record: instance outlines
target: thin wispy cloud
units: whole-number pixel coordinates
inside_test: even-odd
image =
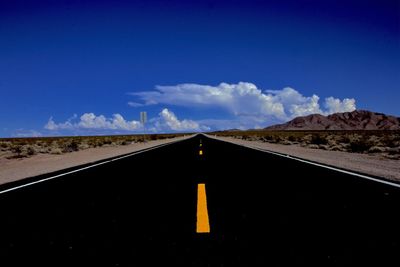
[[[21,129],[17,129],[15,133],[13,135],[17,137],[40,137],[44,135],[40,132],[36,130],[29,130]]]

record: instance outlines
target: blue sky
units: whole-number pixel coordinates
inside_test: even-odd
[[[398,101],[400,95],[400,1],[314,1],[196,1],[72,1],[12,1],[0,0],[0,137],[17,136],[134,133],[143,131],[138,123],[140,111],[148,111],[148,130],[155,132],[192,131],[234,128],[257,128],[284,121],[299,115],[366,109],[400,116]]]

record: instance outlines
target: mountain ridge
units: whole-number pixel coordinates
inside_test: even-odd
[[[336,113],[326,116],[319,114],[309,114],[311,115],[297,117],[285,123],[274,125],[264,128],[266,130],[400,130],[400,118],[382,113],[374,112],[366,110],[357,110],[350,112]]]

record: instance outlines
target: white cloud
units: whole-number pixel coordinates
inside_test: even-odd
[[[218,118],[206,117],[200,120],[180,119],[168,108],[163,108],[158,115],[150,119],[147,125],[147,130],[153,132],[188,131],[199,131],[212,130],[262,128],[275,123],[280,123],[291,119],[295,117],[318,113],[326,115],[337,112],[352,111],[356,109],[355,99],[350,98],[340,99],[332,97],[325,98],[321,105],[319,95],[305,96],[293,88],[287,87],[280,90],[260,90],[255,84],[243,82],[235,84],[222,83],[216,86],[193,84],[181,84],[170,86],[156,86],[156,90],[143,92],[130,93],[138,98],[138,101],[127,103],[132,107],[140,107],[159,104],[186,107],[190,108],[197,107],[213,109],[217,108],[226,111],[226,116]],[[125,120],[121,114],[115,114],[108,118],[103,115],[96,115],[92,113],[85,113],[79,117],[75,115],[64,122],[56,123],[51,116],[44,128],[53,133],[59,131],[69,131],[76,134],[95,133],[108,133],[138,132],[143,130],[139,121],[131,120]]]
[[[304,96],[294,89],[289,87],[287,87],[280,90],[266,90],[265,92],[273,96],[273,101],[280,103],[285,107],[285,113],[288,118],[306,115],[316,113],[324,113],[320,110],[319,101],[319,97],[315,94],[310,97],[306,97]]]
[[[65,122],[56,123],[51,116],[44,128],[51,131],[62,131],[64,130],[83,133],[90,130],[96,130],[97,132],[106,130],[108,132],[130,131],[132,132],[144,130],[139,121],[131,120],[133,121],[125,120],[121,114],[115,114],[110,118],[108,118],[103,115],[98,116],[93,113],[84,113],[77,122],[77,116],[72,117]],[[177,131],[192,131],[207,130],[210,129],[192,120],[179,120],[173,112],[165,108],[160,112],[158,117],[153,118],[149,120],[149,125],[147,126],[149,130],[154,132]]]
[[[191,120],[185,120],[179,121],[175,114],[167,109],[166,108],[161,111],[160,116],[168,127],[173,130],[198,130],[199,128],[199,124]]]
[[[201,126],[198,122],[191,120],[183,119],[185,120],[179,120],[175,114],[171,111],[166,108],[165,108],[159,113],[159,117],[150,121],[154,125],[152,128],[153,131],[163,131],[167,130],[180,131],[191,131],[208,130],[208,128],[204,126]]]
[[[237,84],[232,84],[222,83],[217,86],[202,85],[196,84],[180,84],[173,86],[156,86],[157,91],[131,93],[132,95],[137,96],[147,105],[164,104],[192,107],[194,106],[221,107],[238,116],[243,115],[271,115],[284,117],[284,107],[279,103],[272,101],[272,96],[263,94],[261,90],[257,88],[254,84],[241,82]]]
[[[338,112],[352,111],[356,108],[354,99],[347,99],[342,100],[331,97],[326,98],[324,106],[327,109],[321,110],[319,102],[320,98],[316,95],[308,96],[304,96],[293,88],[287,87],[281,90],[269,90],[263,91],[254,84],[245,82],[240,82],[236,84],[222,83],[216,86],[193,84],[181,84],[170,86],[156,86],[156,91],[150,91],[131,93],[131,95],[138,97],[145,105],[164,104],[191,107],[216,107],[224,109],[239,119],[246,117],[251,117],[255,120],[260,120],[264,122],[279,121],[284,121],[299,116],[309,115],[314,113],[327,114]]]
[[[53,131],[62,130],[88,129],[116,130],[123,130],[132,131],[136,130],[140,128],[140,122],[136,121],[128,121],[123,118],[121,114],[114,114],[111,118],[107,118],[102,115],[97,116],[93,113],[84,113],[80,118],[78,122],[72,122],[77,118],[75,116],[62,123],[55,123],[52,116],[44,127],[45,129]]]
[[[346,98],[341,101],[342,100],[333,97],[329,97],[325,99],[325,106],[327,110],[327,112],[325,113],[330,114],[340,112],[354,111],[356,109],[355,100],[356,99],[352,99]]]

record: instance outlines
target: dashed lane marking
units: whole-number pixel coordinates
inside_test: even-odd
[[[207,202],[205,184],[198,184],[197,205],[197,221],[196,232],[199,233],[210,233],[209,217],[208,215]]]

